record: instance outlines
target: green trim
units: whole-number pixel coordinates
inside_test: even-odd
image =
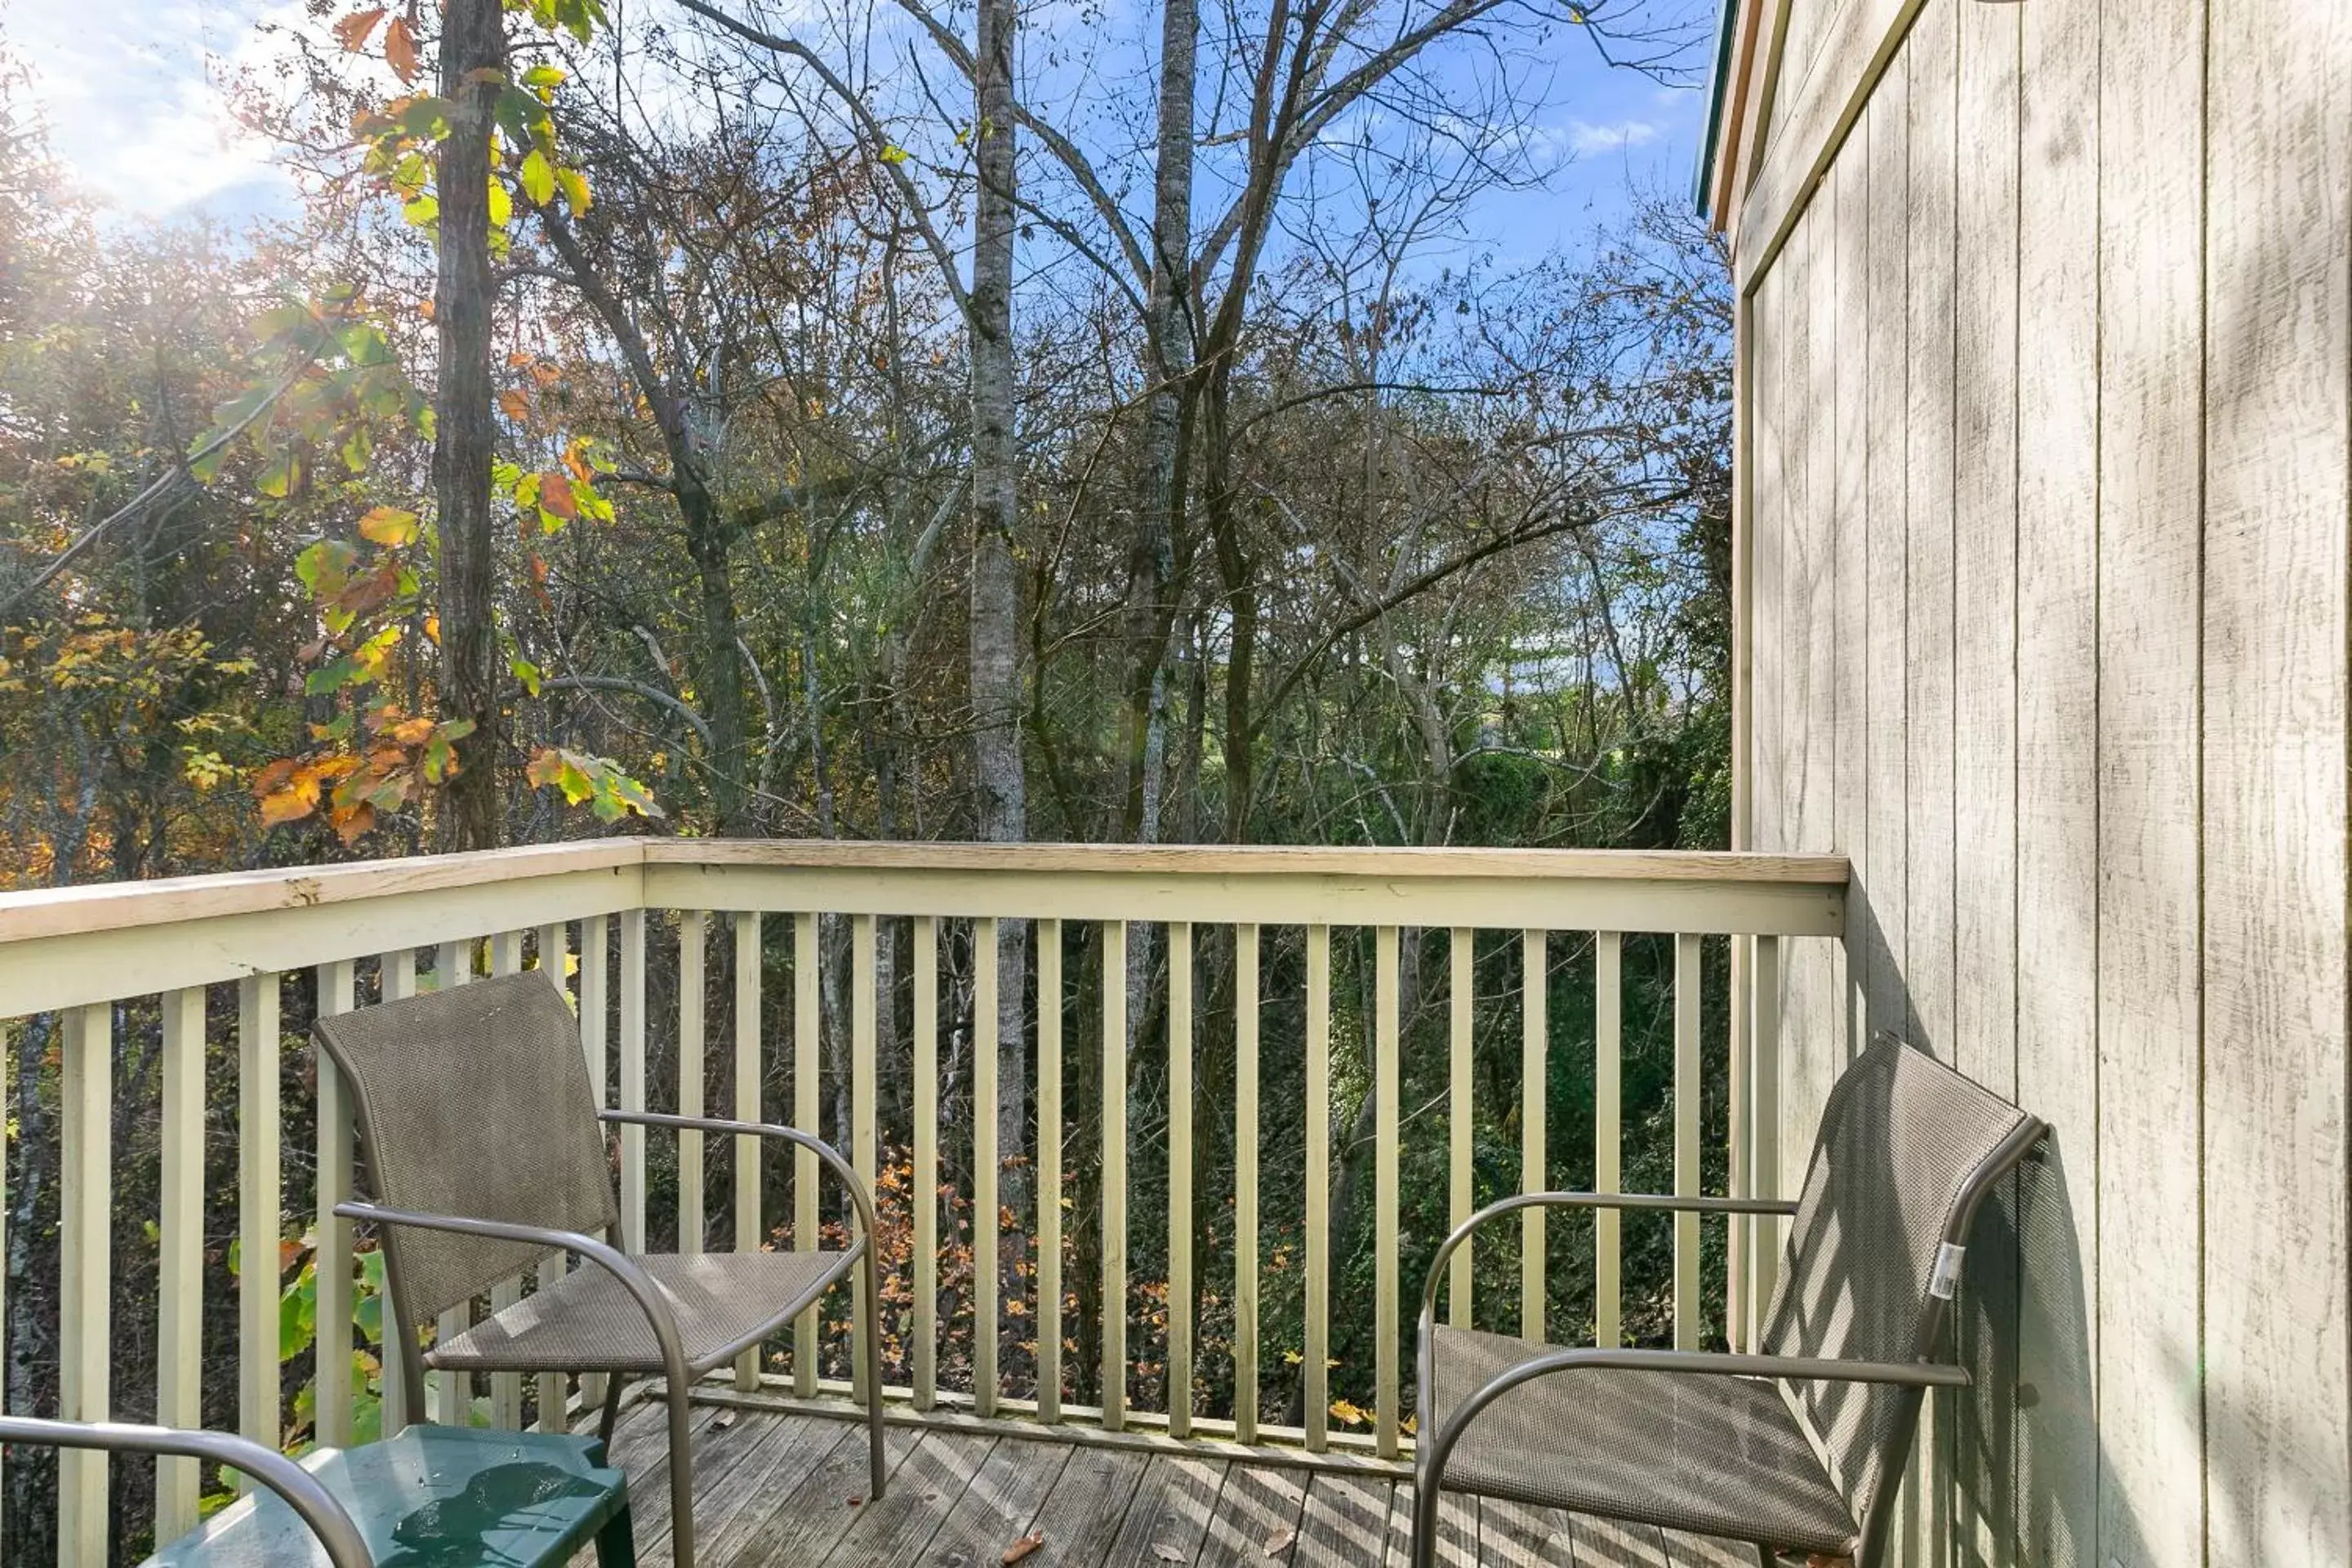
[[[1720,0],[1715,55],[1708,91],[1709,103],[1703,143],[1697,162],[1692,199],[1696,209],[1704,216],[1710,216],[1708,192],[1711,186],[1731,64],[1730,60],[1738,0]]]

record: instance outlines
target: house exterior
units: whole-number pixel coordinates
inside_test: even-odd
[[[2352,1563],[2352,1363],[2347,1363],[2347,645],[2352,643],[2352,5],[2327,0],[1728,0],[1701,200],[1729,240],[1738,284],[1741,846],[1850,858],[1846,941],[1791,952],[1782,979],[1783,1126],[1809,1128],[1832,1072],[1873,1029],[1895,1029],[2056,1125],[2054,1149],[1980,1233],[1964,1333],[1980,1387],[1939,1409],[1911,1492],[1914,1561],[2112,1566]]]

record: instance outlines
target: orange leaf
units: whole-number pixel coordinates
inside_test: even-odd
[[[547,511],[569,520],[577,519],[578,508],[570,479],[562,473],[551,470],[541,474],[538,500],[539,505]]]
[[[333,825],[343,844],[347,847],[375,826],[376,816],[373,805],[363,803],[347,811],[334,813]]]
[[[386,28],[384,41],[386,60],[404,84],[415,83],[420,72],[420,64],[413,30],[405,18],[394,18]]]
[[[389,730],[389,738],[405,747],[421,744],[431,736],[436,723],[430,717],[415,717],[405,720]]]
[[[376,7],[353,12],[333,24],[332,33],[345,52],[356,52],[363,47],[376,26],[386,15],[386,7]]]
[[[266,795],[283,788],[291,778],[298,765],[294,759],[287,758],[275,761],[266,765],[255,777],[253,786],[257,795]]]
[[[519,389],[509,388],[499,391],[496,396],[499,409],[509,418],[518,422],[525,420],[529,415],[529,404],[526,395]]]
[[[296,788],[282,789],[263,798],[260,803],[260,818],[266,827],[306,817],[315,809],[317,799],[315,784],[307,791]]]
[[[1019,1539],[1003,1550],[1000,1562],[1007,1565],[1018,1563],[1042,1548],[1045,1541],[1042,1532],[1033,1532]]]

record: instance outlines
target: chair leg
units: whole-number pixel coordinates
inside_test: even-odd
[[[626,1382],[626,1374],[615,1373],[606,1375],[599,1418],[598,1441],[609,1455],[620,1405],[620,1397]]]
[[[1416,1466],[1417,1472],[1412,1484],[1414,1488],[1411,1568],[1434,1568],[1439,1523],[1440,1494],[1434,1478],[1420,1473],[1421,1467]]]
[[[876,1264],[871,1237],[866,1238],[866,1281],[864,1318],[861,1330],[865,1342],[866,1363],[869,1371],[865,1388],[869,1444],[869,1485],[871,1500],[879,1501],[885,1495],[886,1482],[883,1427],[882,1372],[878,1327],[878,1269]]]
[[[676,1568],[693,1568],[692,1475],[689,1434],[691,1416],[690,1384],[674,1378],[667,1380],[666,1397],[667,1406],[669,1440],[667,1465],[672,1494],[671,1553]]]
[[[636,1568],[633,1524],[630,1510],[625,1503],[621,1510],[600,1529],[593,1543],[598,1568]]]

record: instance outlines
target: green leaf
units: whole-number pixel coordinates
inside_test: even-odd
[[[299,479],[300,468],[299,458],[291,447],[282,447],[273,454],[257,482],[257,488],[262,495],[278,499],[287,497]]]
[[[509,670],[530,696],[535,698],[540,695],[543,672],[537,665],[517,654],[509,658]]]
[[[520,180],[526,193],[535,205],[544,205],[552,198],[555,187],[555,175],[553,168],[542,152],[535,148],[524,157],[520,171]]]
[[[897,164],[905,163],[909,155],[906,150],[894,144],[886,144],[880,153],[881,160],[887,163]]]
[[[488,185],[488,219],[493,228],[501,230],[507,227],[512,217],[512,205],[510,194],[502,182],[493,176]]]
[[[356,662],[350,654],[342,654],[311,672],[305,679],[305,693],[313,696],[330,695],[357,679],[359,672]]]
[[[412,227],[426,228],[437,223],[438,208],[437,197],[429,194],[421,194],[404,202],[402,210],[404,218]]]

